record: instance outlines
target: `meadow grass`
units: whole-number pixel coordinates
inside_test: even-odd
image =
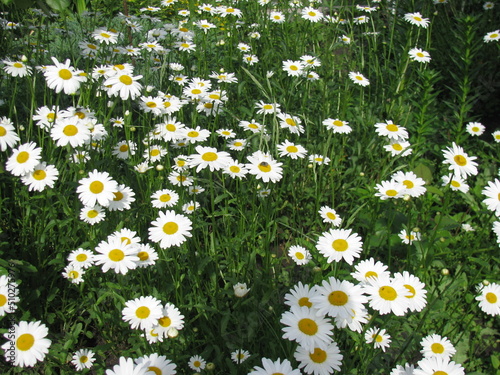
[[[0,367],[5,374],[70,374],[83,367],[82,373],[149,374],[277,374],[500,374],[498,318],[500,311],[499,271],[500,213],[498,97],[499,19],[497,5],[478,1],[322,1],[270,1],[208,2],[151,0],[126,2],[90,1],[86,12],[52,14],[6,6],[1,20],[0,145],[0,275],[0,330],[5,336]],[[95,362],[71,363],[79,349],[91,349]],[[89,267],[67,258],[80,249],[88,250]],[[421,344],[439,334],[444,353]],[[49,332],[23,327],[20,322],[41,322]],[[230,356],[239,350],[245,351],[241,363]],[[23,350],[21,336],[35,341]],[[125,365],[123,358],[132,358],[142,365]],[[297,290],[298,282],[310,288],[309,294]],[[325,331],[323,337],[310,330],[311,325]],[[159,362],[146,355],[166,356]]]

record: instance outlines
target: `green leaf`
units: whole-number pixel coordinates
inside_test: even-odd
[[[500,365],[500,360],[498,355],[491,355],[491,360],[493,368],[498,369],[499,369]]]
[[[58,12],[61,12],[67,9],[71,4],[70,0],[46,0],[48,6],[49,5],[54,11]]]
[[[431,183],[433,178],[432,175],[431,169],[427,166],[421,163],[422,164],[417,165],[417,166],[413,171],[416,175],[424,180],[427,184]]]

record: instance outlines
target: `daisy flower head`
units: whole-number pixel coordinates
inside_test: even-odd
[[[160,208],[173,207],[179,200],[179,195],[175,191],[168,189],[161,189],[152,194],[151,198],[152,200],[152,206],[156,208]]]
[[[116,192],[118,188],[118,183],[111,178],[107,172],[100,172],[94,169],[87,178],[84,178],[79,181],[79,185],[76,191],[79,195],[79,198],[83,205],[88,206],[95,206],[97,203],[102,206],[105,207],[109,206],[110,202],[115,198],[114,192]]]
[[[410,295],[410,291],[405,286],[402,279],[392,279],[388,277],[381,277],[377,278],[369,278],[369,284],[365,285],[365,292],[368,296],[370,308],[371,307],[382,315],[384,315],[392,312],[394,315],[403,316],[408,310],[408,297]]]
[[[376,123],[375,125],[376,131],[379,136],[386,136],[392,140],[405,140],[408,138],[408,134],[407,129],[399,125],[394,124],[391,120],[386,120],[386,123]]]
[[[285,294],[284,299],[285,299],[284,303],[288,306],[305,307],[316,310],[311,300],[317,295],[316,288],[315,286],[310,286],[299,281],[290,291],[290,292]]]
[[[97,41],[100,43],[104,43],[108,45],[111,44],[115,44],[119,41],[118,40],[119,33],[109,30],[102,28],[97,28],[99,29],[95,29],[92,33],[92,37]]]
[[[237,284],[233,285],[233,291],[235,296],[239,298],[241,298],[245,296],[251,289],[252,288],[248,288],[246,283],[240,283],[238,282]]]
[[[331,159],[325,156],[317,154],[314,154],[309,156],[309,161],[314,164],[321,165],[327,165],[330,163]]]
[[[479,306],[481,310],[487,314],[492,316],[496,316],[500,315],[500,284],[495,283],[491,283],[485,286],[481,290],[480,295],[475,298],[479,302]]]
[[[463,375],[465,374],[464,370],[462,366],[446,358],[434,357],[430,357],[428,358],[424,358],[417,363],[418,367],[414,371],[413,375],[432,375],[436,374],[443,375]]]
[[[493,181],[489,181],[487,186],[482,190],[482,194],[487,197],[483,201],[489,210],[494,211],[496,216],[500,216],[500,182],[497,178]]]
[[[323,232],[319,238],[316,247],[321,254],[327,258],[327,262],[331,263],[334,261],[338,262],[344,260],[351,266],[355,258],[359,258],[363,244],[361,237],[356,233],[352,233],[352,229],[331,229],[327,232]]]
[[[486,129],[484,125],[478,122],[468,122],[466,126],[466,130],[470,135],[475,136],[479,136],[483,134],[485,130]]]
[[[274,23],[281,23],[285,22],[285,16],[282,12],[278,11],[271,11],[269,15],[269,19]]]
[[[100,205],[97,204],[93,206],[85,206],[80,210],[80,214],[79,218],[88,224],[93,225],[98,223],[104,220],[106,216],[106,212],[104,210]]]
[[[305,67],[303,62],[301,61],[297,61],[287,60],[282,62],[282,67],[284,72],[285,71],[288,75],[289,76],[294,76],[296,77],[302,75]]]
[[[343,356],[340,352],[337,343],[333,341],[327,347],[323,349],[316,347],[311,351],[306,349],[302,346],[298,346],[294,354],[295,359],[299,362],[299,369],[303,369],[304,372],[308,374],[321,375],[331,374],[335,371],[341,371],[341,363]]]
[[[39,321],[33,322],[20,321],[19,323],[14,325],[4,336],[8,341],[1,347],[5,352],[5,360],[16,366],[25,367],[33,367],[39,361],[43,361],[51,344],[51,340],[47,339],[48,331],[47,327]],[[14,347],[14,353],[11,352]]]
[[[62,90],[66,94],[74,94],[79,90],[81,83],[85,82],[87,79],[81,70],[77,70],[70,65],[70,61],[68,58],[65,63],[61,63],[54,57],[51,58],[55,65],[48,65],[43,73],[46,79],[47,85],[49,88],[54,89],[56,93],[60,93]]]
[[[327,315],[334,318],[345,319],[350,319],[352,316],[352,312],[362,310],[367,300],[363,293],[363,289],[361,285],[357,285],[345,280],[342,281],[330,276],[327,280],[323,280],[322,285],[316,287],[316,296],[312,297],[311,301],[317,310],[317,315],[323,316]]]
[[[244,150],[247,144],[247,141],[244,139],[235,139],[233,140],[232,140],[227,143],[227,147],[231,150],[236,151],[240,151]]]
[[[387,272],[388,266],[379,261],[375,262],[374,258],[369,258],[369,259],[361,261],[355,266],[355,272],[351,273],[352,277],[357,280],[363,284],[368,284],[372,278],[380,278],[390,277],[390,273],[388,270]]]
[[[200,356],[198,355],[193,355],[189,360],[188,365],[193,371],[200,372],[200,370],[203,370],[206,366],[206,360]]]
[[[286,156],[290,157],[292,159],[305,158],[307,151],[303,146],[294,143],[287,140],[285,140],[285,141],[278,145],[277,144],[277,148],[281,157]]]
[[[21,181],[28,186],[28,191],[43,191],[46,187],[53,188],[56,180],[58,179],[59,173],[54,165],[48,165],[44,161],[35,166],[34,170],[28,173],[21,177]]]
[[[466,182],[462,177],[456,176],[452,173],[452,174],[446,176],[442,176],[442,182],[443,180],[442,186],[449,186],[451,190],[456,191],[460,191],[463,193],[467,193],[469,190],[469,186]]]
[[[288,251],[288,255],[292,258],[297,265],[304,265],[308,263],[311,259],[311,255],[309,251],[305,248],[301,246],[297,245],[291,245]]]
[[[113,147],[112,154],[114,155],[119,159],[125,160],[129,158],[131,155],[135,155],[137,149],[137,145],[135,142],[131,141],[124,140],[119,142],[118,142],[114,148]]]
[[[390,345],[391,341],[390,335],[388,335],[385,329],[380,329],[376,327],[372,327],[365,332],[365,339],[367,344],[373,343],[374,347],[382,349],[383,353]]]
[[[322,124],[326,126],[328,130],[330,130],[334,132],[332,133],[346,134],[350,133],[353,129],[347,124],[350,124],[346,121],[343,121],[338,119],[334,119],[328,118],[323,121]]]
[[[312,22],[318,22],[324,18],[323,13],[317,9],[315,9],[311,7],[304,7],[301,12],[302,18],[308,20]]]
[[[67,118],[57,119],[51,129],[51,138],[56,141],[56,145],[60,147],[68,145],[74,148],[81,146],[89,142],[91,135],[90,129],[76,116]]]
[[[410,155],[412,153],[411,144],[408,142],[404,140],[396,139],[391,139],[391,143],[383,146],[386,151],[391,153],[392,157],[398,156],[398,155],[402,157]]]
[[[150,330],[155,325],[157,321],[162,315],[162,310],[161,301],[151,296],[140,296],[142,297],[127,301],[122,311],[123,320],[130,323],[132,329]]]
[[[229,175],[232,179],[238,178],[240,179],[245,178],[248,171],[244,164],[240,164],[238,161],[232,160],[224,167],[223,172],[224,174]]]
[[[6,275],[2,275],[0,278],[0,317],[6,315],[6,314],[15,312],[17,308],[17,304],[20,300],[18,296],[19,293],[18,284]]]
[[[137,246],[132,244],[127,244],[127,242],[116,237],[108,241],[101,241],[95,249],[98,254],[94,257],[96,265],[102,265],[102,272],[106,272],[113,269],[115,273],[120,273],[124,275],[131,269],[135,269],[139,260],[137,256]]]
[[[244,54],[243,57],[243,62],[251,66],[259,62],[259,58],[256,55],[252,54]]]
[[[21,61],[17,61],[3,60],[2,62],[6,65],[2,68],[6,73],[13,77],[23,77],[28,76],[32,74],[32,68],[26,65]]]
[[[194,181],[193,177],[189,175],[189,173],[181,171],[181,172],[176,171],[172,171],[169,175],[168,178],[171,184],[175,185],[176,186],[190,186],[192,185]]]
[[[84,273],[85,275],[85,270],[84,270],[78,265],[73,264],[69,264],[69,265],[65,267],[63,272],[62,273],[63,277],[69,280],[70,280],[70,282],[74,284],[78,284],[84,281],[83,278]]]
[[[370,18],[370,17],[363,15],[361,16],[355,17],[353,20],[354,24],[364,24],[368,22]]]
[[[161,336],[167,338],[169,330],[173,329],[180,330],[184,328],[184,315],[182,315],[180,311],[174,304],[170,303],[166,303],[161,310],[161,314],[157,321],[155,325],[155,332]]]
[[[300,134],[304,132],[304,129],[302,125],[302,120],[296,116],[294,116],[284,113],[279,113],[277,117],[280,119],[280,127],[286,129],[287,129],[293,134]]]
[[[73,355],[71,363],[75,366],[77,371],[82,371],[82,370],[91,368],[93,366],[93,362],[97,359],[94,358],[94,352],[88,349],[81,349],[77,351],[73,354]]]
[[[175,375],[177,365],[171,361],[166,358],[166,356],[161,356],[157,353],[153,353],[153,354],[140,357],[134,360],[137,365],[144,365],[148,366],[145,369],[147,372],[159,375]]]
[[[427,63],[430,62],[431,58],[429,53],[419,48],[413,48],[408,53],[411,60],[423,63]]]
[[[413,375],[414,373],[414,366],[407,363],[404,366],[398,365],[391,371],[390,375]]]
[[[406,229],[402,229],[398,235],[398,236],[402,241],[405,244],[411,244],[416,241],[420,241],[421,240],[421,236],[420,232],[410,231]]]
[[[423,28],[427,28],[429,24],[429,19],[427,18],[423,18],[421,14],[418,12],[414,12],[416,13],[408,13],[404,15],[404,20],[412,24]]]
[[[196,128],[184,128],[179,132],[179,136],[183,138],[187,142],[193,144],[197,142],[201,142],[206,141],[209,137],[211,133],[210,131],[206,129],[202,129],[200,126],[196,126]]]
[[[271,182],[275,183],[282,179],[282,163],[275,161],[270,155],[259,150],[255,152],[251,155],[246,157],[249,162],[245,165],[251,175],[255,175],[257,179],[261,179],[265,182]]]
[[[135,192],[131,188],[121,184],[117,186],[117,190],[113,192],[114,196],[113,200],[110,201],[107,209],[110,211],[118,211],[129,210],[131,207],[131,203],[135,202]]]
[[[182,211],[186,214],[191,214],[200,207],[200,205],[199,203],[192,200],[186,203],[182,206]]]
[[[18,148],[14,149],[12,155],[8,159],[6,163],[6,170],[10,172],[15,176],[22,176],[35,170],[35,169],[40,162],[42,149],[36,146],[35,142],[31,142],[20,145]]]
[[[364,77],[361,73],[357,72],[350,72],[349,75],[349,77],[354,83],[364,87],[369,85],[370,83],[368,79]]]
[[[19,142],[20,139],[11,120],[6,117],[2,117],[0,120],[0,151],[5,151],[8,147],[12,148],[15,144]]]
[[[108,96],[112,97],[119,95],[122,100],[126,100],[130,98],[132,100],[141,95],[142,86],[138,81],[143,77],[142,75],[134,76],[129,72],[126,71],[124,72],[119,71],[114,75],[106,79],[103,84],[106,89]]]
[[[489,32],[483,37],[484,42],[488,43],[492,41],[496,41],[500,40],[500,29],[490,32]]]
[[[388,181],[383,181],[375,186],[376,193],[375,194],[376,197],[380,197],[381,200],[395,199],[400,198],[404,196],[406,187],[403,183],[397,182],[393,180]]]
[[[143,375],[147,374],[148,370],[148,363],[142,363],[137,366],[132,358],[119,357],[119,363],[113,366],[113,369],[107,369],[105,375]]]
[[[456,350],[448,338],[435,334],[431,334],[423,338],[420,343],[422,347],[421,354],[426,358],[433,357],[437,357],[449,360],[456,352]]]
[[[451,148],[447,147],[443,152],[445,159],[443,163],[449,165],[448,169],[453,172],[454,175],[461,177],[466,178],[470,175],[477,175],[477,164],[474,160],[478,158],[475,156],[470,156],[465,153],[463,148],[456,145],[454,141]]]
[[[408,307],[410,311],[419,312],[425,307],[427,303],[426,298],[427,290],[425,290],[425,284],[421,282],[419,278],[404,270],[402,274],[398,273],[394,274],[394,279],[401,279],[405,287],[410,293],[406,296],[409,306]]]
[[[403,184],[405,188],[404,194],[407,194],[412,197],[418,197],[422,195],[426,192],[426,188],[424,187],[425,183],[423,179],[418,177],[415,173],[411,172],[406,172],[398,171],[391,177],[395,182]]]
[[[276,103],[265,103],[262,100],[255,104],[255,108],[257,109],[257,114],[264,114],[262,115],[271,114],[277,114],[281,113],[280,106],[280,104]]]
[[[250,131],[255,134],[256,133],[258,133],[264,130],[264,126],[252,119],[249,123],[249,121],[243,121],[245,120],[240,121],[238,126],[246,130]]]
[[[153,242],[158,243],[162,249],[169,248],[173,246],[179,246],[187,240],[187,237],[191,237],[192,221],[184,215],[177,214],[173,211],[169,211],[163,212],[159,212],[159,215],[157,219],[151,223],[149,230],[149,239]]]
[[[193,154],[189,156],[188,165],[192,168],[196,167],[196,172],[200,172],[202,169],[209,168],[211,172],[222,169],[231,162],[231,158],[229,153],[223,151],[219,151],[215,148],[211,147],[196,146],[195,151],[196,149],[197,154]]]
[[[264,367],[255,366],[252,371],[247,374],[250,375],[271,375],[275,374],[292,375],[301,375],[300,370],[293,368],[289,360],[285,359],[283,361],[279,358],[275,361],[264,357],[262,360],[262,366]]]
[[[327,206],[322,206],[318,212],[320,215],[324,223],[329,223],[336,227],[340,226],[342,222],[342,219],[338,215],[335,210]]]
[[[70,263],[71,264],[79,265],[81,268],[86,269],[90,267],[94,264],[94,254],[92,251],[81,248],[77,248],[79,249],[74,250],[68,255],[67,259]]]
[[[231,359],[234,363],[239,364],[240,364],[245,361],[250,357],[250,353],[246,350],[241,349],[237,349],[231,353]]]

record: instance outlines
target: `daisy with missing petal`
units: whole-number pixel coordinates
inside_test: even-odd
[[[316,247],[321,254],[327,258],[327,262],[331,263],[334,261],[338,262],[343,259],[351,266],[355,258],[359,258],[362,248],[363,243],[361,237],[356,233],[352,233],[352,229],[331,229],[327,232],[324,232],[319,238]]]
[[[12,155],[8,159],[6,163],[6,170],[10,172],[15,176],[22,176],[33,171],[39,163],[41,158],[41,153],[42,149],[36,146],[35,142],[31,142],[20,145],[18,148],[14,149]]]
[[[346,134],[350,133],[353,129],[347,124],[350,124],[346,121],[343,121],[338,119],[334,119],[328,118],[323,121],[322,124],[326,126],[328,130],[332,130],[334,132],[332,133]]]
[[[115,197],[114,192],[116,192],[118,188],[117,182],[112,179],[107,172],[100,172],[95,169],[89,173],[89,177],[81,179],[78,187],[76,191],[78,192],[80,201],[86,206],[93,206],[97,203],[106,208]]]
[[[327,165],[330,163],[331,159],[325,156],[317,154],[314,154],[309,156],[309,161],[314,164],[321,165]]]
[[[392,157],[399,155],[402,157],[409,155],[412,153],[412,149],[410,148],[411,144],[405,140],[396,139],[390,141],[392,142],[388,145],[383,146],[386,151],[390,152]]]
[[[365,332],[365,339],[367,344],[373,343],[375,348],[380,348],[384,352],[390,346],[391,340],[390,336],[387,334],[385,329],[380,329],[376,327],[372,327]]]
[[[83,75],[83,71],[74,69],[70,64],[70,60],[68,58],[64,64],[59,62],[55,57],[51,58],[55,65],[48,65],[43,73],[46,79],[48,87],[55,90],[56,93],[60,93],[63,89],[65,94],[73,94],[77,92],[81,84],[87,80],[86,76]]]
[[[322,206],[318,212],[323,220],[324,223],[329,223],[333,225],[334,227],[338,227],[342,224],[342,219],[338,215],[335,210],[327,206]]]
[[[86,349],[80,349],[74,353],[71,363],[75,366],[77,371],[81,371],[85,369],[88,369],[92,367],[93,363],[96,359],[94,357],[94,352],[90,350]]]
[[[62,273],[63,277],[69,280],[74,284],[78,284],[84,281],[83,278],[84,273],[85,275],[85,271],[77,265],[71,264],[67,265]]]
[[[168,189],[157,190],[151,197],[152,201],[152,206],[157,208],[161,208],[172,207],[177,203],[179,199],[179,195],[175,191]]]
[[[408,134],[407,129],[399,125],[394,124],[391,120],[386,120],[386,123],[376,123],[375,126],[377,134],[381,136],[386,136],[393,140],[405,140],[408,138]]]
[[[141,95],[140,90],[142,89],[142,85],[138,81],[143,77],[142,75],[134,76],[133,77],[132,73],[119,71],[115,74],[104,81],[103,85],[107,88],[106,90],[108,95],[110,97],[119,95],[122,100],[132,99],[133,100],[137,97]]]
[[[161,337],[168,338],[168,334],[169,330],[173,329],[180,330],[184,328],[184,315],[182,315],[180,311],[174,304],[170,303],[166,303],[162,309],[161,314],[156,323],[154,328],[156,333]]]
[[[477,164],[474,160],[478,158],[475,156],[470,156],[465,153],[463,148],[456,145],[454,141],[451,148],[447,147],[443,152],[445,159],[443,163],[451,165],[447,168],[455,174],[453,175],[465,178],[470,175],[477,175]]]
[[[292,307],[294,306],[299,307],[305,307],[316,310],[316,309],[311,300],[317,295],[316,288],[315,286],[310,287],[308,284],[303,284],[299,281],[284,297],[285,301],[284,300],[285,305]]]
[[[123,320],[130,323],[132,329],[150,330],[155,325],[157,321],[162,315],[161,301],[151,296],[142,297],[127,301],[122,311]]]
[[[352,277],[358,281],[363,284],[368,284],[372,278],[377,278],[381,277],[383,278],[390,277],[390,272],[386,270],[388,267],[379,261],[375,262],[374,258],[369,258],[369,259],[361,261],[355,266],[355,272],[351,273]]]
[[[349,75],[349,77],[354,83],[364,87],[364,86],[368,86],[370,83],[368,79],[364,77],[361,73],[357,72],[350,72]]]
[[[489,315],[496,316],[500,315],[500,285],[495,283],[490,283],[489,285],[485,286],[481,289],[481,294],[474,299],[479,301],[479,306],[482,311]]]
[[[397,171],[391,178],[398,183],[402,183],[405,187],[404,193],[412,197],[418,197],[422,195],[426,192],[426,188],[424,187],[425,183],[423,179],[418,177],[415,173],[411,172],[407,172]]]
[[[496,41],[500,40],[500,30],[494,30],[496,31],[489,32],[483,37],[484,42],[488,43],[492,41]]]
[[[168,211],[164,212],[159,212],[159,217],[151,223],[151,227],[149,229],[149,238],[152,242],[159,243],[160,247],[164,249],[174,246],[178,246],[185,242],[188,239],[185,237],[191,237],[190,231],[192,228],[192,223],[190,219],[183,215],[177,214],[173,211]]]
[[[282,177],[282,163],[275,161],[270,155],[259,150],[255,152],[251,155],[246,157],[249,162],[246,166],[250,174],[255,175],[257,179],[262,179],[265,183],[270,181],[274,183],[278,182]]]
[[[421,14],[418,12],[414,12],[416,13],[409,13],[405,14],[404,19],[406,21],[412,24],[423,28],[427,28],[429,24],[429,19],[427,18],[423,18]]]
[[[342,281],[330,276],[327,280],[323,280],[322,285],[316,287],[316,296],[311,299],[311,301],[317,310],[317,315],[328,316],[341,319],[350,319],[352,316],[352,311],[357,311],[363,309],[367,299],[365,295],[364,297],[362,286],[353,284],[347,280]]]
[[[67,260],[71,263],[69,264],[74,264],[79,265],[82,269],[86,269],[90,267],[94,264],[94,254],[89,250],[79,248],[76,250],[74,250],[69,254]]]
[[[237,349],[237,350],[232,352],[231,355],[231,359],[234,363],[239,364],[240,364],[245,361],[250,357],[250,353],[248,351],[241,349]]]
[[[294,354],[295,359],[299,362],[299,368],[308,374],[319,375],[326,375],[331,374],[335,371],[341,371],[341,363],[343,356],[340,351],[336,342],[333,342],[323,349],[317,347],[310,351],[301,346],[298,346]]]
[[[442,186],[449,186],[451,190],[457,191],[461,191],[463,193],[467,193],[469,190],[469,186],[464,179],[458,176],[456,176],[452,173],[451,175],[445,176],[442,177],[442,182],[443,180]]]
[[[416,241],[420,241],[421,239],[421,234],[418,232],[413,231],[409,231],[406,229],[402,229],[398,236],[402,241],[405,244],[411,244]]]
[[[419,361],[418,366],[414,371],[413,375],[436,375],[434,374],[443,375],[464,375],[465,373],[463,368],[461,365],[447,359],[436,357],[431,357],[429,358],[425,358]]]
[[[46,187],[53,188],[54,184],[58,177],[59,173],[57,169],[52,165],[48,165],[44,162],[43,162],[35,166],[34,170],[21,177],[21,181],[28,186],[28,191],[43,191]]]
[[[222,151],[218,151],[216,148],[200,146],[196,146],[195,150],[199,154],[193,154],[189,156],[188,165],[192,168],[196,167],[196,172],[200,172],[202,169],[209,168],[212,172],[223,168],[232,161],[229,153]]]
[[[422,347],[421,354],[426,358],[434,357],[438,357],[442,359],[450,359],[456,352],[456,350],[449,340],[449,339],[436,334],[432,334],[423,338],[420,344]]]
[[[483,200],[483,203],[487,206],[489,210],[494,211],[497,216],[500,216],[500,182],[497,178],[493,181],[489,181],[487,186],[482,190],[482,194],[486,196],[486,199]]]
[[[410,295],[410,291],[404,286],[402,279],[393,279],[386,277],[380,278],[370,278],[369,284],[365,285],[365,292],[369,297],[369,306],[376,310],[382,315],[392,313],[398,316],[404,315],[408,309],[409,305],[407,297]]]
[[[279,113],[277,117],[280,119],[280,126],[281,128],[289,130],[292,134],[302,134],[304,131],[304,127],[301,125],[302,123],[301,119],[296,116],[294,116],[284,113]]]
[[[13,365],[23,367],[33,367],[39,361],[43,361],[51,344],[51,340],[47,339],[48,331],[47,327],[39,321],[33,322],[20,321],[19,323],[14,325],[12,330],[3,335],[8,340],[2,347],[5,353],[5,360],[8,362],[13,362]],[[14,348],[14,354],[12,351]]]
[[[485,127],[485,126],[478,122],[469,122],[466,126],[466,130],[470,135],[475,136],[479,136],[483,134],[486,128]]]
[[[419,48],[414,48],[410,50],[408,54],[409,54],[411,60],[423,63],[427,63],[430,62],[431,58],[429,53]]]
[[[288,255],[292,258],[297,265],[303,265],[307,264],[310,260],[311,256],[308,250],[301,246],[295,245],[294,245],[290,247],[288,251]]]
[[[202,357],[198,355],[194,355],[189,359],[188,366],[194,371],[199,372],[205,368],[206,366],[206,361]]]
[[[197,202],[193,201],[189,201],[182,206],[182,211],[187,214],[191,214],[200,207],[200,204]]]
[[[404,286],[408,290],[410,294],[406,296],[409,304],[409,310],[419,312],[425,307],[427,303],[426,298],[427,291],[425,289],[425,284],[421,282],[419,278],[415,276],[410,274],[404,270],[402,274],[398,273],[394,274],[394,279],[402,279]]]
[[[279,152],[279,156],[287,156],[291,158],[291,159],[304,158],[306,157],[307,151],[303,146],[297,144],[297,145],[287,140],[285,140],[285,141],[278,145],[277,144],[277,148]]]
[[[378,190],[375,194],[376,197],[380,197],[381,200],[393,199],[402,198],[405,193],[406,188],[404,184],[392,180],[388,181],[383,181],[375,186],[375,190]]]
[[[5,151],[8,147],[12,148],[20,139],[18,135],[15,130],[12,121],[6,117],[2,117],[0,120],[0,151]]]
[[[95,249],[95,251],[99,254],[95,256],[95,265],[102,265],[102,271],[106,272],[112,269],[117,273],[120,273],[124,275],[131,269],[135,269],[139,260],[137,256],[137,246],[127,243],[119,238],[115,238],[109,241],[101,241]]]
[[[269,359],[264,357],[262,360],[262,366],[264,367],[255,366],[252,371],[247,374],[250,375],[276,375],[280,374],[285,375],[301,375],[301,371],[297,369],[293,369],[289,360],[285,359],[282,362],[279,357],[275,362]]]

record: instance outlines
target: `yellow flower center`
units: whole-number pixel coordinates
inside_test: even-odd
[[[397,132],[399,128],[398,127],[396,124],[388,124],[386,127],[387,130],[391,132]]]
[[[355,79],[359,81],[362,81],[363,79],[364,78],[358,75],[354,77],[356,78]]]
[[[177,130],[175,125],[171,124],[167,124],[166,127],[167,131],[174,132]]]
[[[301,252],[296,252],[295,255],[296,258],[300,260],[304,259],[305,257],[305,255]]]
[[[236,147],[240,147],[244,145],[240,142],[235,142],[232,144]]]
[[[334,122],[333,120],[333,125],[337,126],[338,127],[342,127],[344,125],[343,121],[339,120],[335,120]]]
[[[0,126],[0,137],[2,137],[6,135],[7,134],[7,130],[2,126]]]
[[[76,256],[76,260],[79,262],[83,262],[87,260],[87,258],[88,258],[86,254],[82,253]]]
[[[119,79],[119,81],[125,85],[131,85],[133,82],[132,78],[128,75],[121,75]]]
[[[298,71],[299,69],[297,66],[293,65],[291,65],[290,68],[290,70],[294,71]]]
[[[150,108],[154,108],[158,105],[154,102],[148,102],[147,101],[146,106]]]
[[[228,8],[227,7],[226,12],[230,13],[233,13],[235,10],[232,8]]]
[[[398,194],[396,190],[392,189],[390,189],[386,191],[386,195],[392,197],[396,196]]]
[[[149,366],[147,370],[155,373],[155,375],[162,375],[162,372],[158,367],[154,366]]]
[[[329,294],[328,299],[328,300],[332,305],[337,306],[341,306],[345,305],[348,301],[348,296],[345,292],[341,291],[334,291]]]
[[[488,302],[492,304],[494,304],[496,303],[498,299],[496,294],[489,292],[488,292],[485,297]]]
[[[414,183],[412,181],[408,180],[404,180],[403,183],[406,187],[408,189],[410,189],[414,187]]]
[[[82,363],[86,363],[88,361],[88,357],[84,355],[80,357],[80,362]]]
[[[189,137],[193,138],[198,137],[199,133],[200,132],[195,131],[191,131],[187,133],[188,137]]]
[[[308,14],[309,16],[314,17],[316,16],[316,13],[312,11],[309,11]]]
[[[23,64],[19,63],[20,62],[15,62],[13,65],[13,67],[18,68],[22,68],[24,67]]]
[[[411,294],[405,298],[414,298],[416,294],[416,291],[414,287],[410,285],[406,284],[404,285],[406,288]]]
[[[109,252],[108,256],[111,261],[118,262],[124,259],[125,257],[125,255],[123,251],[119,249],[114,249]]]
[[[431,345],[431,349],[433,353],[440,354],[444,352],[444,346],[440,343],[434,343]]]
[[[392,301],[394,301],[397,297],[398,296],[396,290],[390,286],[381,286],[379,290],[379,296],[385,300]]]
[[[272,110],[273,108],[273,106],[269,104],[265,104],[263,107],[264,110]]]
[[[7,302],[7,299],[5,295],[1,294],[0,295],[0,307],[4,306]]]
[[[154,149],[150,151],[150,155],[153,157],[155,157],[159,155],[160,154],[160,150],[156,149]]]
[[[249,128],[254,129],[258,129],[258,126],[256,124],[252,124],[252,123],[248,125]]]
[[[79,276],[80,275],[78,271],[74,270],[73,270],[68,273],[68,278],[73,279],[77,279]]]
[[[308,297],[303,297],[298,300],[298,305],[302,307],[302,306],[306,306],[306,307],[310,308],[312,307],[312,303],[310,301]]]
[[[298,152],[298,148],[296,146],[292,145],[291,145],[287,147],[286,150],[287,151],[290,153],[296,153]]]
[[[65,135],[69,137],[74,136],[78,133],[78,128],[74,125],[68,125],[64,127],[63,132]]]
[[[455,163],[459,165],[460,166],[465,166],[467,164],[467,160],[464,156],[460,155],[455,155],[454,158]]]
[[[347,250],[349,246],[347,241],[343,239],[337,239],[332,242],[332,247],[335,251],[342,252],[343,252]]]
[[[97,194],[101,193],[104,189],[104,185],[102,182],[98,181],[94,181],[90,184],[89,189],[91,193]]]
[[[399,151],[400,151],[404,148],[398,143],[394,143],[392,146],[394,150]]]
[[[129,146],[125,144],[124,144],[120,146],[119,149],[120,152],[127,152],[129,150]]]
[[[375,339],[375,341],[379,343],[383,341],[383,337],[380,335],[376,334],[371,336]]]
[[[124,197],[123,193],[122,193],[118,191],[113,193],[114,195],[113,201],[121,201]]]
[[[291,118],[287,118],[285,121],[288,125],[292,126],[296,126],[296,122],[292,119]]]
[[[171,200],[171,195],[169,194],[162,194],[159,198],[160,201],[163,202],[167,202]]]
[[[89,218],[91,218],[92,219],[98,216],[98,211],[92,209],[87,212],[88,219]]]
[[[67,69],[61,69],[58,74],[60,78],[62,78],[64,80],[68,80],[72,78],[72,73]]]
[[[323,350],[319,348],[315,348],[313,352],[309,354],[311,360],[316,363],[322,363],[326,361],[327,357],[327,353]]]
[[[327,212],[326,214],[327,218],[329,218],[331,220],[336,220],[336,215],[331,212]]]
[[[171,324],[171,320],[168,316],[164,316],[158,320],[158,324],[162,326],[163,327],[169,327]]]
[[[452,179],[451,184],[453,187],[458,187],[456,188],[460,187],[460,183],[458,181],[454,180],[453,180]]]
[[[37,170],[33,172],[33,178],[36,180],[40,181],[45,179],[46,177],[46,172],[43,170]]]
[[[173,222],[168,222],[163,225],[163,231],[165,234],[172,235],[176,233],[178,231],[179,227],[177,223]]]
[[[110,34],[103,32],[99,34],[101,35],[99,36],[102,36],[104,38],[109,38],[111,37]]]
[[[21,151],[17,156],[16,158],[17,162],[21,164],[27,162],[30,156],[30,154],[29,153],[25,151]]]
[[[235,173],[239,173],[241,170],[238,166],[234,166],[234,165],[229,168],[231,172]]]
[[[218,158],[217,154],[213,152],[207,152],[202,155],[202,159],[207,162],[211,162],[217,160]]]
[[[197,360],[193,362],[193,366],[197,368],[201,366],[201,362]]]
[[[433,375],[448,375],[448,373],[444,371],[439,370],[435,372],[434,371]]]
[[[271,167],[267,162],[260,162],[258,166],[259,170],[263,172],[268,173],[270,172],[272,168]]]
[[[151,311],[150,310],[147,306],[142,306],[136,309],[136,316],[140,319],[145,319],[149,317]]]
[[[492,35],[491,33],[489,37],[492,39],[494,39],[498,37],[500,35],[496,33],[493,33]]]
[[[414,20],[418,22],[421,22],[422,20],[423,19],[417,16],[414,16]]]
[[[373,277],[377,278],[378,276],[379,275],[375,272],[373,271],[369,271],[365,273],[365,278]]]
[[[308,318],[302,318],[298,323],[298,327],[301,332],[307,335],[311,336],[315,335],[318,331],[318,327],[317,323],[313,320]]]
[[[29,333],[25,333],[25,334],[20,335],[16,341],[16,345],[17,349],[22,351],[26,351],[32,348],[33,344],[34,346],[35,339],[33,335]]]

